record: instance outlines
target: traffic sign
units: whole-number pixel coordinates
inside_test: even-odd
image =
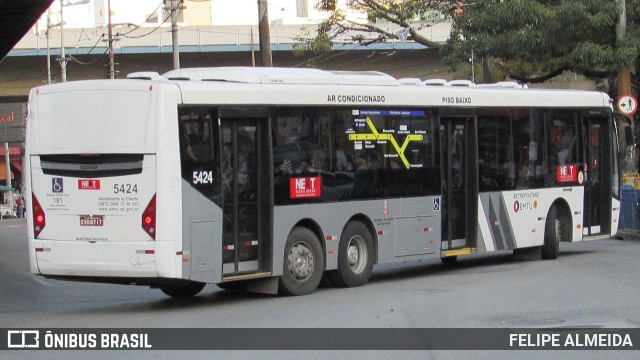
[[[626,115],[633,115],[637,111],[638,105],[638,100],[632,95],[625,95],[620,97],[617,104],[618,106],[619,111]]]

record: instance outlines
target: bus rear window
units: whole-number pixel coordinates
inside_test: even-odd
[[[37,119],[38,145],[43,151],[67,149],[79,153],[104,151],[104,149],[116,149],[131,153],[143,153],[147,139],[150,103],[150,92],[118,89],[112,90],[66,92],[41,94],[38,100]]]

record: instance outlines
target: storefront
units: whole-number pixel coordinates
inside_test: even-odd
[[[10,97],[8,98],[0,98],[0,186],[0,216],[4,217],[11,216],[15,216],[17,210],[16,206],[18,198],[21,198],[22,188],[22,160],[24,145],[26,106],[27,99],[23,97]]]

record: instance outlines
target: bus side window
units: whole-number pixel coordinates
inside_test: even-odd
[[[480,177],[479,182],[480,191],[487,191],[506,190],[513,189],[516,184],[516,165],[514,159],[514,151],[511,121],[510,115],[503,112],[499,113],[484,110],[485,114],[478,115],[478,157],[479,173]]]
[[[179,108],[179,140],[182,178],[190,184],[197,191],[215,201],[219,201],[220,189],[220,174],[218,162],[219,156],[216,146],[217,142],[217,128],[212,127],[212,109],[204,106],[185,106]]]
[[[557,184],[557,172],[558,166],[567,165],[577,165],[578,161],[577,130],[577,119],[575,111],[559,110],[547,111],[546,122],[548,125],[548,150],[549,154],[548,161],[549,170],[547,182],[548,186]]]

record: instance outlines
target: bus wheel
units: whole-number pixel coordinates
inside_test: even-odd
[[[557,206],[553,205],[549,211],[545,225],[544,244],[541,253],[542,259],[557,259],[559,252],[559,242],[561,241],[563,234],[563,224],[558,212]]]
[[[296,296],[310,294],[317,288],[322,278],[324,268],[323,251],[316,236],[311,230],[301,227],[296,227],[289,234],[285,248],[283,274],[280,278],[279,283],[279,288],[283,294]]]
[[[194,282],[190,281],[182,284],[177,284],[167,285],[160,287],[160,290],[167,295],[173,297],[177,297],[182,298],[191,297],[196,295],[205,287],[206,283]]]
[[[373,242],[371,234],[368,228],[361,222],[355,221],[347,224],[341,236],[338,252],[338,269],[332,271],[328,274],[331,281],[336,285],[342,287],[352,287],[364,285],[369,279],[372,272],[373,264]]]

